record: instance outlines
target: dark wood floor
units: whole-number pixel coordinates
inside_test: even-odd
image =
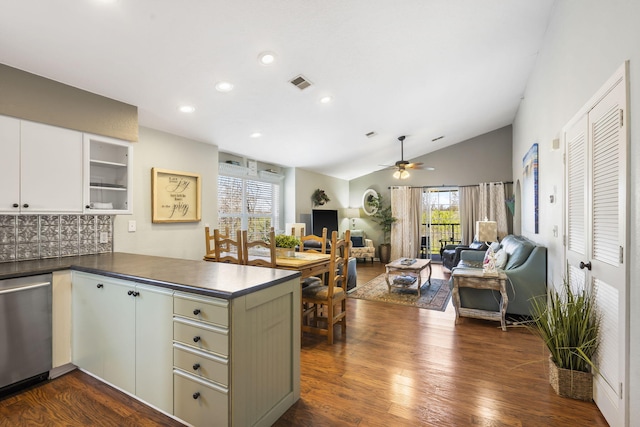
[[[496,322],[467,319],[455,326],[455,314],[451,305],[442,312],[350,299],[348,303],[348,326],[346,338],[338,331],[334,345],[328,346],[325,337],[303,336],[301,355],[301,399],[276,422],[276,426],[513,426],[607,426],[595,404],[558,397],[547,382],[546,354],[539,340],[523,329],[512,327],[503,333]],[[84,426],[171,426],[177,423],[83,373],[76,371],[39,387],[0,401],[0,426]],[[360,262],[358,266],[358,283],[363,283],[384,271],[383,265]],[[437,265],[433,277],[446,277]]]

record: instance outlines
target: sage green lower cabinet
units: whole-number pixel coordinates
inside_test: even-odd
[[[75,365],[113,385],[168,413],[173,413],[173,379],[172,375],[173,357],[171,344],[172,330],[173,291],[167,289],[81,272],[72,272],[72,360]]]
[[[99,275],[72,271],[72,362],[83,370],[135,396],[141,400],[195,427],[238,426],[270,426],[300,398],[300,288],[299,277],[228,300],[141,284]]]
[[[299,278],[235,298],[230,301],[179,292],[174,293],[174,416],[196,427],[239,426],[271,426],[300,396],[300,291]]]

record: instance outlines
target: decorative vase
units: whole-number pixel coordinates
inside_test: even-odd
[[[385,243],[379,245],[379,255],[380,261],[384,264],[385,264],[389,263],[390,259],[391,245],[387,243]]]
[[[593,377],[591,373],[561,368],[557,367],[550,356],[549,359],[549,380],[551,385],[557,394],[561,396],[586,401],[591,401],[593,397]]]

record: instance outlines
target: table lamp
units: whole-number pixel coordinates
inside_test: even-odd
[[[482,242],[486,242],[488,246],[492,242],[497,241],[497,221],[489,221],[485,219],[484,221],[476,221],[476,230],[477,240]]]
[[[349,208],[345,209],[345,216],[350,219],[352,220],[352,228],[355,228],[355,220],[356,218],[360,218],[360,209],[358,208]]]

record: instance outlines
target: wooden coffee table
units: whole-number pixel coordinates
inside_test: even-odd
[[[427,280],[430,286],[430,280],[432,272],[431,261],[430,259],[420,259],[402,258],[385,265],[386,267],[385,279],[390,293],[392,287],[401,288],[407,288],[417,283],[417,292],[419,297],[421,292],[420,290],[422,282],[421,277],[421,273],[425,268],[429,267],[429,274]],[[398,280],[398,276],[408,276],[415,277],[415,281],[411,284],[401,283]],[[414,261],[411,263],[405,263],[405,260]]]

